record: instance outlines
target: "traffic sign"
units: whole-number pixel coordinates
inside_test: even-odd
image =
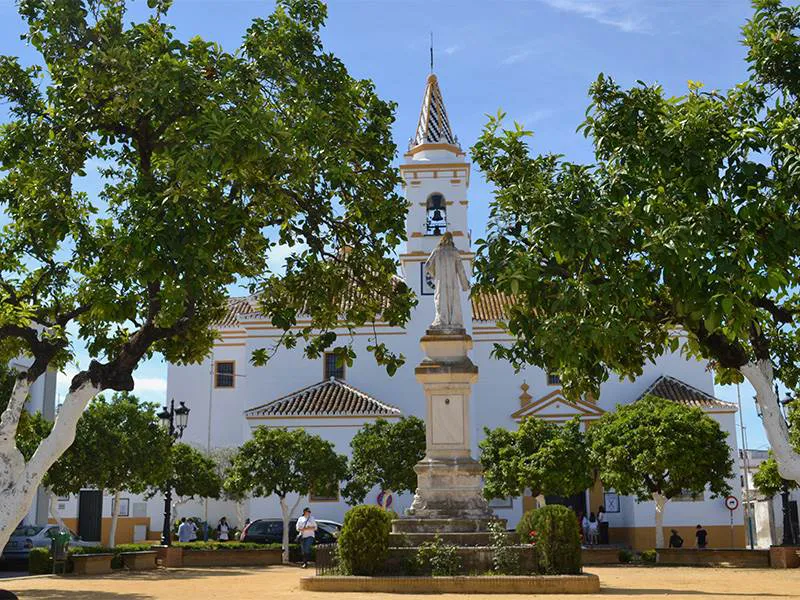
[[[727,496],[725,499],[725,505],[731,512],[737,509],[739,505],[739,501],[736,497],[732,496]]]

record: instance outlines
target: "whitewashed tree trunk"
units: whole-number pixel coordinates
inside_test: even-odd
[[[51,491],[48,491],[48,499],[49,511],[52,516],[55,520],[58,525],[60,530],[66,530],[67,528],[58,510],[57,501],[58,503],[57,495]]]
[[[32,504],[39,486],[48,469],[69,447],[74,441],[77,423],[88,402],[102,390],[87,380],[74,390],[68,393],[62,405],[50,434],[43,440],[27,464],[16,446],[15,437],[20,414],[30,386],[26,379],[19,378],[16,383],[8,407],[0,419],[0,548],[6,545],[11,533],[22,520]]]
[[[282,548],[283,552],[282,557],[282,561],[285,565],[289,563],[290,523],[292,521],[292,517],[300,503],[303,497],[300,495],[290,510],[288,507],[285,496],[280,496],[279,499],[282,512],[283,525]],[[292,533],[297,533],[292,527]]]
[[[655,503],[655,548],[664,548],[663,519],[665,506],[667,501],[666,497],[658,493],[653,493],[652,496]]]
[[[117,490],[114,493],[112,504],[112,517],[109,538],[109,548],[115,548],[115,538],[119,515],[120,509],[121,491]]]
[[[767,360],[759,360],[745,364],[739,370],[751,384],[756,392],[756,400],[762,414],[762,423],[772,450],[775,455],[780,475],[785,479],[800,482],[800,456],[790,444],[788,427],[778,404],[778,398],[775,392],[773,370],[771,362]]]
[[[240,532],[240,536],[244,527],[245,513],[245,502],[242,500],[238,500],[235,505],[236,509],[237,527]]]

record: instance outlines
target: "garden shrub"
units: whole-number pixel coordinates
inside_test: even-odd
[[[343,572],[354,575],[372,575],[383,569],[388,553],[392,517],[388,512],[376,506],[361,505],[350,509],[345,515],[342,529],[338,539],[339,553],[342,563]]]
[[[430,574],[434,576],[453,576],[459,574],[462,568],[461,559],[457,552],[457,547],[452,545],[445,544],[439,536],[436,536],[433,542],[425,542],[421,544],[417,551],[417,562],[419,570],[425,574]]]
[[[640,556],[642,562],[647,563],[654,564],[656,563],[657,553],[655,549],[641,551]]]
[[[534,541],[536,549],[536,555],[539,572],[547,574],[580,574],[582,564],[579,525],[575,514],[569,507],[558,505],[548,505],[525,513],[517,526],[517,531],[522,543]]]
[[[204,551],[227,550],[260,550],[267,549],[275,545],[278,548],[282,548],[280,543],[268,545],[246,542],[233,542],[235,541],[224,542],[209,540],[210,541],[180,542],[173,543],[173,546],[182,548],[186,550]]]
[[[511,575],[518,574],[520,570],[520,559],[519,554],[516,549],[512,547],[505,527],[499,521],[494,521],[489,524],[489,530],[491,534],[491,543],[492,563],[493,571],[498,574]]]
[[[28,570],[31,575],[45,574],[52,573],[52,560],[50,557],[49,548],[31,548],[28,560]]]
[[[625,564],[630,563],[633,559],[633,553],[626,549],[621,549],[618,554],[618,558],[619,562]]]

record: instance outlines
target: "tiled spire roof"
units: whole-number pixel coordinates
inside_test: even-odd
[[[418,124],[415,135],[410,144],[412,148],[419,145],[441,143],[459,146],[458,141],[451,128],[436,75],[431,73],[428,77]]]

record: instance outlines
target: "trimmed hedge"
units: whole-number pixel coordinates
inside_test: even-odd
[[[361,505],[351,509],[345,514],[343,526],[338,539],[338,546],[342,569],[346,574],[371,576],[383,569],[388,553],[392,516],[379,506]]]
[[[113,554],[111,565],[113,569],[119,569],[123,567],[121,553],[126,552],[148,551],[153,550],[152,544],[121,544],[113,548],[97,546],[76,546],[68,548],[68,557],[66,563],[65,572],[69,573],[73,571],[73,564],[71,557],[77,554],[97,554],[106,553]],[[28,563],[28,570],[31,575],[52,573],[53,564],[49,548],[33,548],[30,553]]]
[[[281,548],[281,544],[262,544],[242,542],[197,541],[195,542],[179,542],[173,543],[173,546],[185,549],[185,550],[202,551],[229,550],[259,550],[268,549],[274,546]]]
[[[657,552],[655,549],[641,551],[640,556],[641,560],[645,563],[655,564],[657,559]]]
[[[575,513],[566,506],[556,505],[548,505],[525,513],[517,526],[517,532],[521,543],[531,543],[531,532],[534,532],[538,571],[544,574],[580,574],[582,565],[579,525]]]

